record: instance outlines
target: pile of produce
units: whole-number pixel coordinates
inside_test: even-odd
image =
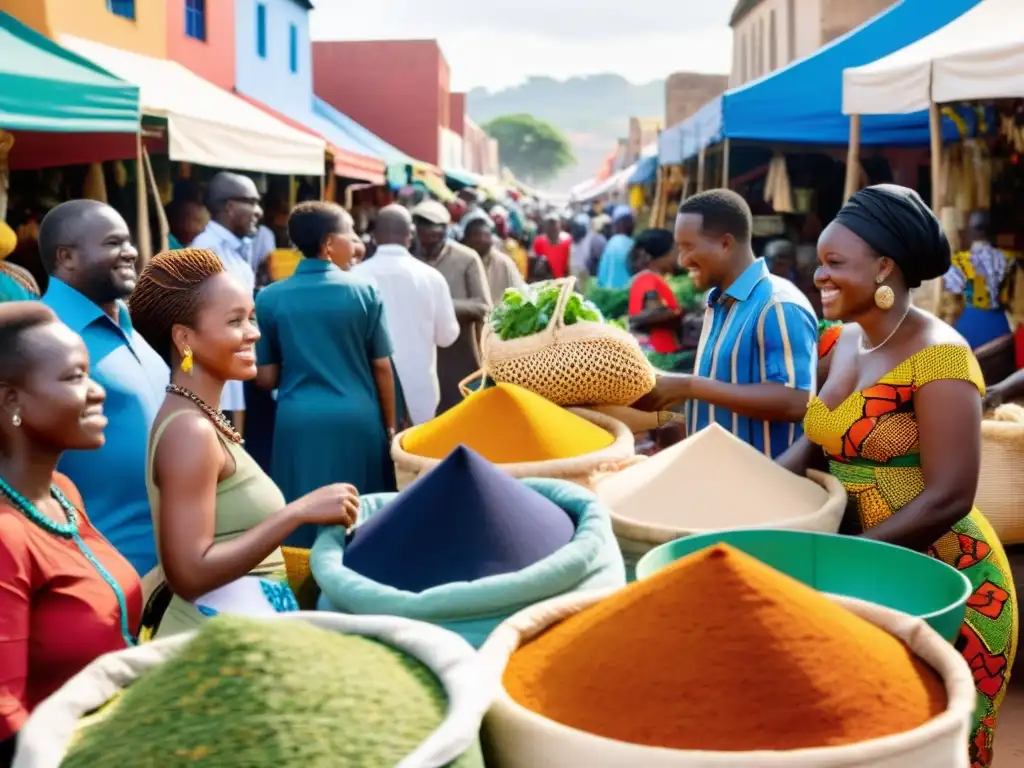
[[[556,624],[512,654],[502,682],[509,695],[522,706],[563,725],[622,742],[673,749],[736,752],[801,749],[852,744],[913,730],[942,713],[948,704],[943,680],[899,639],[801,583],[725,544],[693,554]]]
[[[553,317],[562,287],[561,281],[549,280],[517,288],[506,289],[501,301],[492,309],[489,317],[490,328],[503,340],[517,339],[535,334],[547,328]],[[564,315],[564,325],[572,325],[578,322],[603,322],[603,316],[596,306],[578,293],[573,293],[567,303]]]
[[[513,384],[499,383],[495,386],[474,393],[453,408],[432,420],[409,429],[402,438],[402,448],[410,454],[435,459],[443,459],[459,446],[464,445],[495,464],[508,464],[573,458],[602,450],[615,442],[612,434],[581,417],[556,405],[538,394]]]
[[[430,670],[416,660],[373,639],[331,632],[300,621],[272,623],[221,615],[204,624],[196,637],[177,655],[144,675],[127,689],[109,716],[82,731],[62,765],[67,768],[175,768],[179,766],[215,766],[219,768],[280,768],[284,766],[394,766],[436,731],[447,714],[447,698],[441,685]],[[451,764],[460,768],[476,768],[483,765],[478,747]]]

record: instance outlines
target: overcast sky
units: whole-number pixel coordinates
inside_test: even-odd
[[[451,69],[453,91],[483,86],[495,91],[518,83],[531,75],[545,75],[561,79],[573,76],[613,72],[639,84],[677,71],[728,72],[731,60],[731,36],[726,22],[736,0],[500,0],[318,0],[311,21],[314,40],[346,40],[438,38]]]

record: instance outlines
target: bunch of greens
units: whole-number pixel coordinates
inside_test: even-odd
[[[595,281],[591,280],[586,291],[586,298],[594,304],[605,318],[617,318],[626,315],[628,311],[629,289],[612,289],[599,287]]]
[[[703,296],[702,292],[696,289],[691,279],[686,273],[666,277],[666,281],[670,287],[680,304],[680,307],[685,311],[693,311],[699,307]]]
[[[532,335],[547,328],[553,317],[562,286],[561,281],[546,281],[519,288],[509,288],[491,312],[489,322],[492,329],[503,341]],[[572,325],[578,322],[603,322],[602,314],[595,305],[577,293],[573,293],[567,303],[564,315],[564,325]]]

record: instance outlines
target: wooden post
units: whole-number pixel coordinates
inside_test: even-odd
[[[151,160],[147,150],[143,147],[143,154],[144,162],[149,189],[157,203],[156,209],[159,233],[159,237],[158,252],[163,252],[169,249],[169,223],[163,206],[161,203],[159,191],[153,170]]]
[[[860,165],[859,161],[861,140],[861,115],[851,115],[850,122],[850,131],[847,160],[844,193],[844,201],[850,199],[857,190],[859,185]]]
[[[940,106],[932,100],[929,107],[931,178],[932,193],[931,198],[931,206],[936,216],[940,216],[943,203],[942,185],[942,123]],[[932,313],[938,315],[942,304],[943,288],[943,280],[941,277],[925,283],[915,291],[914,303]]]
[[[723,145],[723,154],[722,161],[723,165],[722,170],[722,188],[726,189],[730,189],[730,139],[725,137]]]
[[[136,232],[137,248],[139,255],[139,267],[140,271],[148,264],[152,256],[152,241],[149,220],[147,185],[147,179],[142,132],[141,127],[137,135],[136,180],[136,194],[137,216]]]
[[[700,148],[698,155],[698,161],[696,185],[696,191],[698,194],[704,191],[705,174],[706,164],[706,152],[705,148]]]

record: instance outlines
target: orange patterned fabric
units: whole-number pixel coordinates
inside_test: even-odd
[[[822,447],[830,461],[830,471],[844,484],[866,530],[876,526],[914,500],[924,489],[914,398],[919,388],[934,381],[951,379],[972,382],[983,395],[985,387],[980,367],[968,348],[954,345],[936,345],[914,354],[871,386],[852,394],[833,409],[815,396],[809,404],[804,427],[808,439]],[[988,768],[992,761],[992,746],[999,707],[1004,697],[1017,646],[1018,610],[1012,578],[1004,550],[989,522],[975,509],[928,549],[928,553],[966,574],[974,588],[956,644],[973,671],[978,701],[969,747],[972,768]]]

